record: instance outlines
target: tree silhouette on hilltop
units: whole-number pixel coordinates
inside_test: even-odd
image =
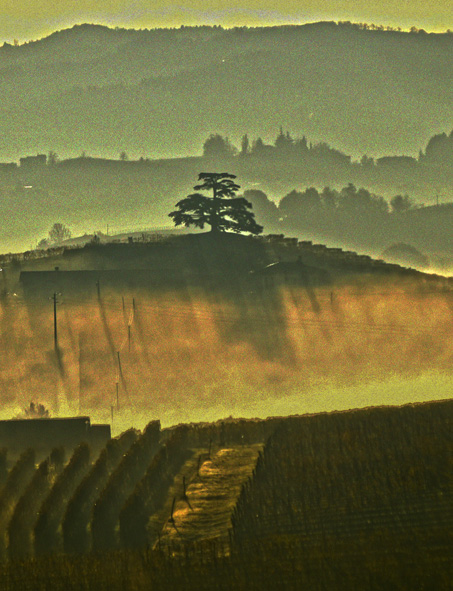
[[[252,204],[243,197],[237,197],[236,193],[241,187],[234,182],[236,176],[227,172],[217,173],[202,173],[198,175],[198,180],[202,182],[193,188],[197,191],[212,191],[212,196],[207,196],[197,192],[189,195],[175,205],[177,209],[169,214],[176,225],[194,226],[203,229],[206,224],[210,226],[212,233],[227,231],[239,232],[249,232],[253,234],[259,234],[263,231],[263,227],[256,223],[252,210]]]

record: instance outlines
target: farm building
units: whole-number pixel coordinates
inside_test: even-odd
[[[68,451],[73,449],[82,442],[86,442],[94,449],[98,450],[105,446],[106,442],[111,438],[110,425],[106,424],[92,425],[88,416],[68,418],[41,418],[0,420],[0,447],[7,448],[10,454],[20,453],[27,448],[34,448],[38,454],[48,454],[53,448],[63,446]]]

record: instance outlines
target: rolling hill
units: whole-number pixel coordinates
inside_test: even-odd
[[[87,246],[52,257],[6,264],[1,280],[9,282],[0,302],[2,370],[0,374],[4,413],[38,400],[50,408],[91,414],[101,423],[109,419],[111,403],[117,394],[122,408],[121,421],[138,424],[143,413],[151,409],[167,422],[178,417],[217,417],[225,412],[253,416],[278,407],[283,415],[294,409],[342,408],[351,401],[405,402],[417,391],[422,401],[451,386],[451,281],[321,245],[295,244],[293,240],[271,241],[226,234],[217,239],[205,234],[179,236],[162,241]],[[53,295],[57,298],[58,344],[55,348]],[[15,285],[21,265],[21,283]]]
[[[112,158],[125,149],[133,157],[171,157],[198,153],[202,138],[216,131],[228,135],[236,141],[245,133],[270,139],[282,124],[298,135],[306,134],[313,141],[326,141],[356,157],[366,153],[372,156],[395,153],[416,156],[431,135],[452,128],[450,73],[452,36],[448,34],[405,33],[396,31],[367,30],[357,25],[322,22],[307,25],[224,30],[220,27],[186,27],[158,30],[114,30],[101,26],[81,25],[55,33],[44,39],[15,47],[5,44],[0,50],[0,88],[2,95],[2,116],[0,120],[0,156],[4,159],[17,159],[22,153],[55,150],[64,157],[76,156],[83,152]]]

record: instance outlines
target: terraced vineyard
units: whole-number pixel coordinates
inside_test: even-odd
[[[32,451],[25,453],[7,473],[0,494],[0,521],[3,544],[0,589],[164,589],[271,589],[276,587],[313,590],[322,589],[426,589],[447,590],[453,579],[453,445],[452,436],[453,400],[264,420],[226,420],[211,424],[180,425],[163,431],[155,420],[140,433],[131,429],[109,443],[97,458],[90,457],[86,444],[78,447],[64,465],[59,451],[36,467]]]
[[[109,441],[98,457],[90,457],[90,448],[85,442],[74,450],[65,465],[58,458],[58,449],[36,467],[34,450],[28,450],[7,470],[0,494],[0,527],[2,556],[14,559],[62,552],[76,554],[127,548],[144,548],[152,546],[160,539],[167,541],[181,528],[194,527],[181,522],[192,522],[192,515],[182,518],[180,504],[187,501],[186,492],[192,496],[196,513],[203,512],[203,493],[211,510],[222,495],[226,500],[220,512],[221,518],[202,531],[180,538],[189,541],[209,538],[216,539],[227,536],[230,514],[242,485],[250,475],[256,462],[258,441],[264,441],[265,431],[260,422],[246,421],[232,423],[228,428],[223,422],[215,425],[181,426],[161,431],[159,421],[151,421],[142,433],[132,429]],[[168,520],[173,517],[173,530],[168,531]],[[232,446],[232,439],[249,442]],[[172,510],[173,501],[177,501],[176,510]],[[2,457],[8,457],[5,449]]]

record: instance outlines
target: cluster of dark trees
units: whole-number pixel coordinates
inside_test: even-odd
[[[453,129],[448,136],[445,132],[433,136],[428,142],[425,152],[420,152],[419,157],[420,162],[435,163],[452,166],[453,162]]]
[[[177,209],[169,214],[176,225],[194,226],[203,229],[206,225],[210,226],[212,232],[227,231],[260,233],[264,230],[254,219],[255,215],[268,227],[275,228],[279,225],[300,230],[307,226],[322,224],[322,220],[331,217],[360,220],[360,223],[375,222],[390,212],[400,213],[410,209],[415,205],[407,195],[397,195],[391,199],[390,204],[382,197],[374,194],[363,188],[357,189],[351,182],[339,191],[326,187],[320,193],[314,186],[301,191],[293,190],[282,198],[278,206],[261,190],[246,190],[242,196],[235,196],[240,187],[234,182],[236,176],[229,173],[199,173],[199,181],[203,182],[193,188],[197,191],[208,191],[213,193],[208,197],[198,192],[190,195],[176,204]]]
[[[263,191],[255,189],[244,191],[244,197],[251,203],[258,222],[264,225],[267,230],[282,227],[289,230],[304,229],[310,229],[313,225],[322,226],[323,220],[344,218],[349,220],[358,219],[363,224],[368,221],[375,224],[381,219],[393,214],[405,212],[415,207],[414,203],[408,195],[396,195],[389,202],[382,197],[371,192],[365,188],[358,188],[351,183],[339,190],[325,187],[320,191],[314,187],[310,187],[303,190],[293,190],[284,196],[277,204],[270,200]]]
[[[355,213],[367,211],[375,216],[379,216],[394,212],[398,213],[414,207],[413,201],[406,195],[396,195],[391,199],[390,204],[382,197],[374,194],[364,188],[357,189],[351,182],[340,190],[325,187],[320,193],[314,186],[301,191],[294,190],[283,197],[279,203],[278,208],[280,219],[297,219],[301,217],[309,217],[311,213],[322,212]],[[260,191],[250,190],[245,192],[253,200]]]
[[[263,226],[265,233],[282,233],[327,243],[333,242],[355,250],[367,248],[382,250],[392,243],[404,241],[423,250],[449,250],[451,242],[448,228],[451,223],[453,208],[451,204],[428,207],[417,204],[406,194],[398,194],[387,200],[365,188],[357,188],[354,184],[350,183],[338,190],[328,187],[319,190],[314,187],[290,191],[277,203],[269,199],[265,192],[257,189],[244,191],[243,196],[252,206],[257,223]]]
[[[225,138],[219,134],[211,134],[204,143],[203,148],[203,156],[210,158],[226,158],[236,156],[244,157],[247,156],[254,156],[261,157],[265,156],[306,157],[312,156],[313,157],[333,159],[338,163],[350,164],[351,157],[331,147],[325,142],[314,144],[308,142],[305,135],[301,138],[293,138],[288,130],[285,133],[281,127],[279,133],[276,138],[274,144],[266,144],[260,136],[251,142],[247,133],[242,137],[240,151],[233,145],[228,138]]]
[[[311,186],[302,191],[293,190],[284,196],[278,204],[270,200],[263,191],[255,189],[246,190],[241,196],[236,194],[240,187],[235,181],[236,175],[225,173],[199,173],[200,184],[194,187],[197,192],[176,203],[176,209],[169,214],[176,225],[193,226],[203,229],[209,225],[212,234],[224,231],[262,233],[265,227],[266,232],[289,233],[300,237],[305,236],[324,242],[332,240],[354,249],[361,247],[383,248],[386,244],[398,240],[410,230],[413,220],[404,214],[412,210],[418,209],[408,195],[397,194],[388,202],[381,196],[375,194],[364,188],[358,188],[351,182],[339,191],[326,186],[321,192]],[[197,191],[209,191],[209,196]]]
[[[251,157],[260,158],[283,158],[288,159],[321,161],[334,166],[342,165],[347,166],[353,163],[351,156],[331,146],[326,142],[313,143],[304,135],[300,137],[293,137],[289,131],[284,131],[281,127],[273,143],[267,143],[259,136],[251,141],[247,133],[242,136],[240,148],[234,145],[229,138],[217,133],[210,134],[203,144],[203,157],[214,160]],[[453,129],[449,134],[442,132],[431,137],[427,143],[425,151],[420,150],[418,158],[402,155],[385,156],[375,159],[364,154],[356,164],[360,164],[365,170],[378,166],[410,167],[420,163],[431,165],[453,166]],[[46,164],[52,167],[59,163],[60,159],[57,153],[51,149],[47,156],[43,155],[21,158],[20,163],[22,168]],[[126,163],[129,159],[127,152],[123,150],[119,155],[119,160]],[[89,157],[83,151],[79,159],[85,160]],[[15,163],[1,165],[4,170],[7,166],[15,168]],[[149,159],[140,158],[140,162],[149,162]]]
[[[324,142],[313,143],[308,141],[304,134],[301,138],[293,137],[289,131],[284,132],[282,126],[273,144],[266,144],[260,136],[251,141],[247,133],[242,136],[240,150],[228,138],[216,133],[209,136],[203,144],[203,156],[212,159],[240,157],[264,157],[322,161],[335,166],[347,166],[351,164],[351,157],[341,151],[331,147],[328,143]],[[367,169],[377,166],[394,166],[407,168],[421,163],[448,166],[453,166],[453,129],[448,136],[445,132],[431,137],[424,152],[420,149],[418,159],[408,156],[386,156],[375,159],[364,154],[360,160],[360,165]]]

